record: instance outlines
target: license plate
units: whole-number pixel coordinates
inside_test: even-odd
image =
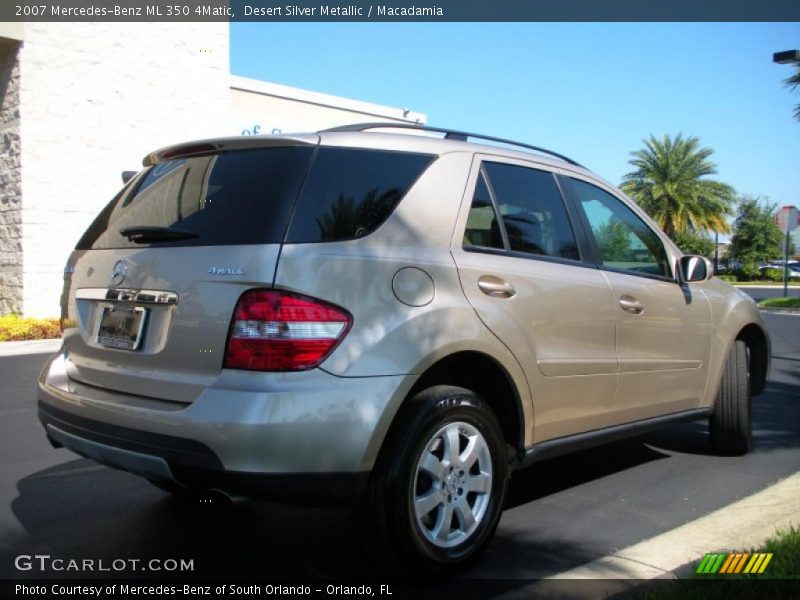
[[[141,307],[125,307],[106,305],[103,309],[96,338],[97,342],[106,347],[127,350],[135,350],[139,348],[146,318],[147,310]]]

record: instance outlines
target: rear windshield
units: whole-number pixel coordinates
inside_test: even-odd
[[[283,237],[295,201],[313,153],[313,146],[281,146],[175,159],[162,162],[143,172],[104,209],[78,243],[77,249],[101,249],[152,246],[180,246],[279,243]],[[120,231],[130,227],[167,227],[197,235],[191,238],[142,244],[129,241]]]
[[[364,236],[375,230],[391,213],[422,172],[433,160],[434,156],[400,152],[346,148],[297,146],[255,149],[167,160],[142,172],[111,201],[95,220],[78,244],[77,250],[159,246],[182,246],[281,243],[291,222],[286,241],[296,243],[345,240]],[[154,227],[169,228],[188,235],[179,239],[152,241],[144,244],[131,241],[120,231],[134,227]]]

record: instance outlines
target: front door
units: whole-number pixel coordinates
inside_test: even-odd
[[[596,246],[597,260],[612,289],[620,375],[611,424],[620,423],[697,408],[705,390],[710,351],[711,325],[710,305],[704,294],[691,285],[679,284],[674,275],[675,258],[655,231],[617,197],[588,181],[570,178],[569,182],[591,232]]]

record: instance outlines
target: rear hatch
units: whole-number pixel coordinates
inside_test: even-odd
[[[240,295],[248,289],[272,286],[281,244],[318,139],[315,135],[294,138],[238,139],[179,146],[152,155],[147,162],[153,163],[132,179],[98,216],[80,240],[68,263],[62,306],[68,372],[73,380],[119,392],[189,403],[207,386],[213,384],[220,374],[231,317]]]

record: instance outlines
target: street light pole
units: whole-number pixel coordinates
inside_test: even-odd
[[[773,53],[773,62],[777,64],[789,64],[800,63],[800,50],[790,50],[779,52]]]
[[[800,50],[795,49],[773,53],[773,62],[780,65],[791,64],[796,65],[800,69]],[[790,234],[793,227],[789,222],[789,218],[787,216],[787,225],[785,233],[783,275],[784,290],[783,294],[786,298],[788,295],[788,262],[789,256]]]

